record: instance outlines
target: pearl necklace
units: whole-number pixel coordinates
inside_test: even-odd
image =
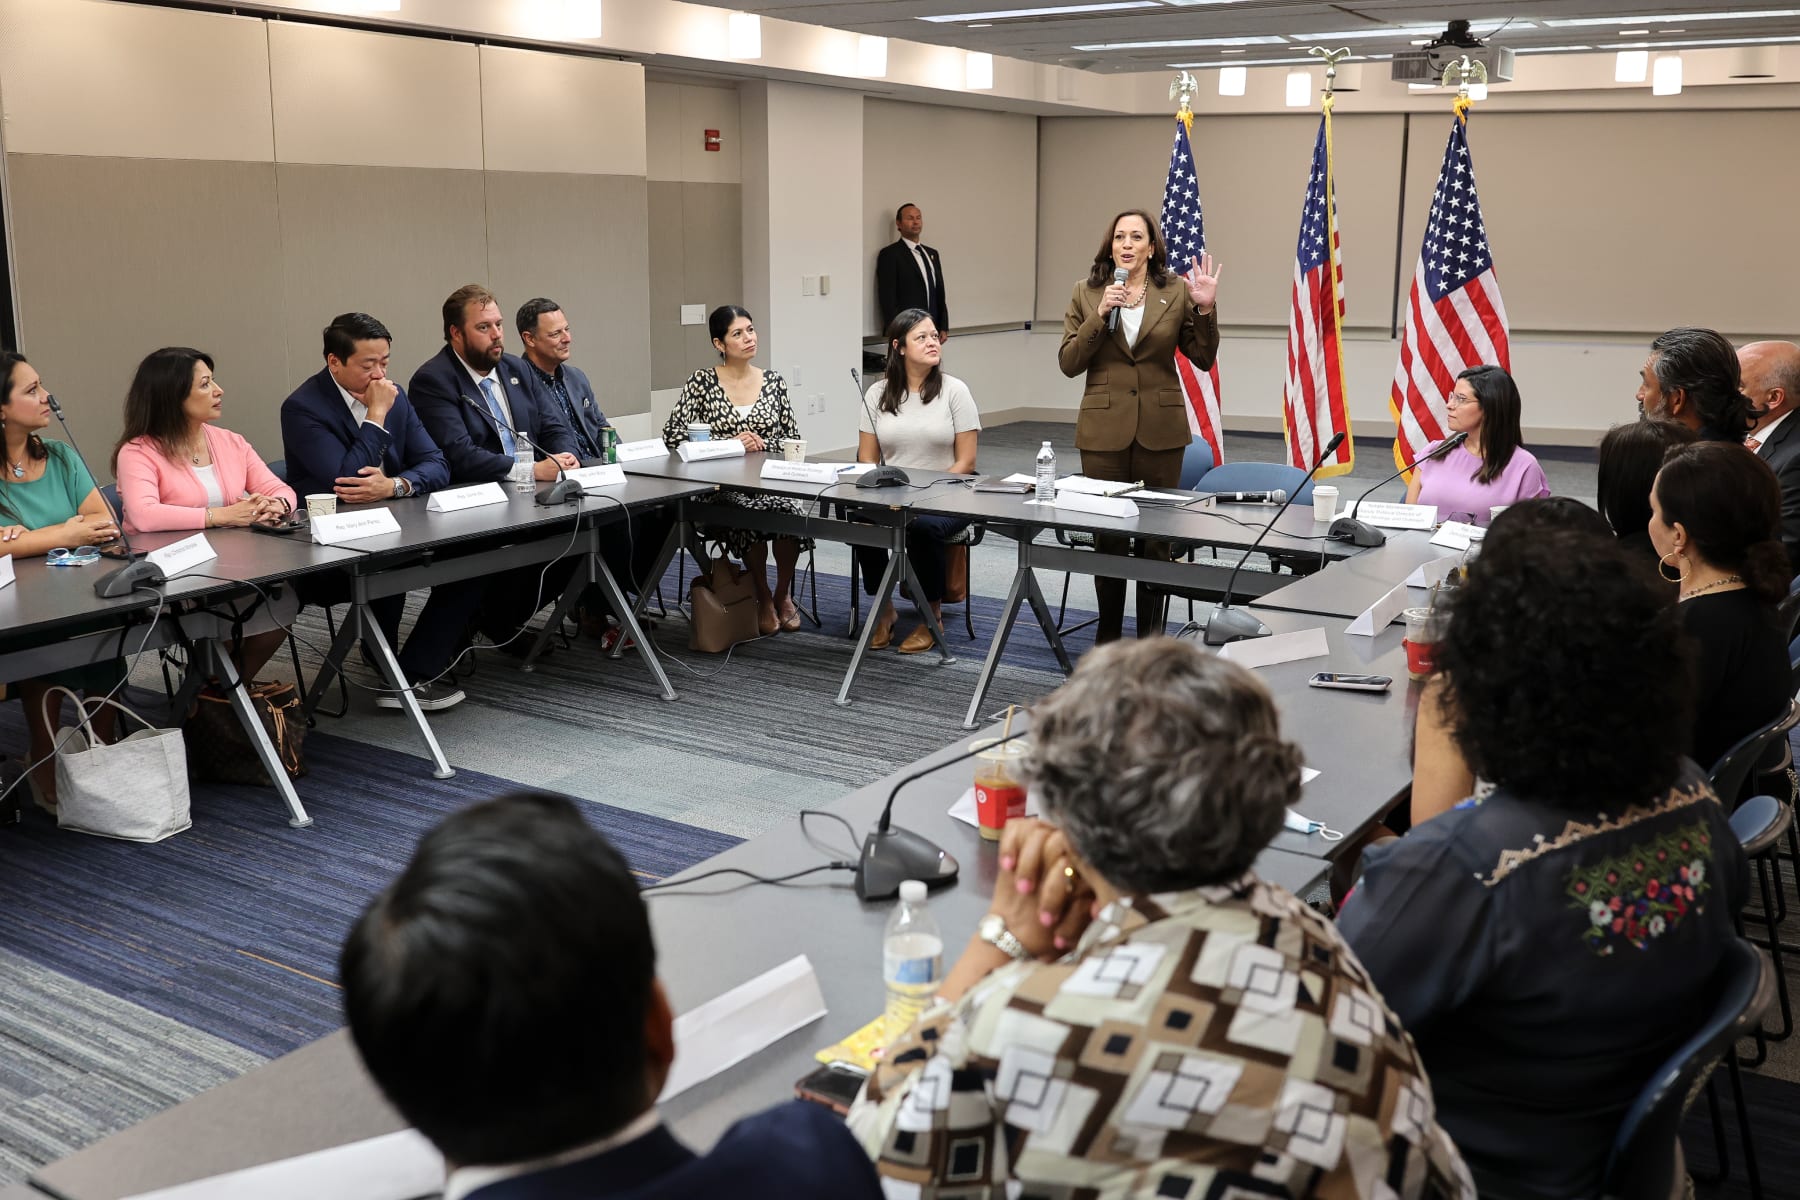
[[[1679,599],[1683,602],[1714,590],[1730,585],[1744,582],[1740,575],[1732,574],[1721,578],[1710,583],[1686,592],[1680,595]]]

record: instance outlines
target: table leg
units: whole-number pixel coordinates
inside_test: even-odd
[[[1063,640],[1033,571],[1027,567],[1026,572],[1027,579],[1026,594],[1048,643],[1053,651],[1065,676],[1072,672],[1073,664],[1066,651]]]
[[[869,620],[864,621],[839,693],[835,702],[840,706],[849,706],[849,693],[862,659],[867,651],[877,622],[872,614]],[[890,595],[898,575],[906,560],[903,551],[891,554],[877,591],[877,598]]]
[[[349,607],[345,619],[315,676],[314,683],[305,698],[305,709],[308,714],[312,714],[334,675],[341,674],[348,654],[360,636],[362,624],[362,611],[360,606],[353,602]]]
[[[977,715],[983,702],[1027,591],[1037,588],[1032,571],[1025,561],[1025,551],[1021,547],[1021,564],[1017,568],[987,655],[978,677],[976,688],[965,717],[964,729],[977,728]]]
[[[681,549],[695,545],[695,535],[691,523],[683,516],[672,526],[658,555],[653,568],[646,578],[646,582],[630,612],[633,626],[637,626],[650,598],[652,582],[661,580],[666,573],[667,568]],[[610,657],[615,660],[621,658],[625,647],[625,639],[622,634],[610,653]],[[677,596],[674,601],[678,608],[681,603],[681,597]]]
[[[266,772],[283,799],[289,814],[289,824],[294,827],[307,827],[313,823],[298,797],[291,780],[272,744],[228,653],[222,652],[217,642],[210,639],[204,642],[203,670],[199,673],[202,679],[209,674],[218,678],[242,726],[249,737]]]
[[[595,574],[595,580],[614,611],[621,614],[622,632],[614,651],[614,657],[627,639],[631,639],[659,686],[665,701],[673,701],[678,698],[661,664],[657,653],[634,615],[634,606],[628,603],[616,579],[603,559],[596,553],[591,561],[591,569]]]
[[[433,764],[432,774],[439,779],[452,778],[455,773],[449,766],[440,746],[377,621],[362,611],[358,603],[356,617],[366,625],[364,637],[370,643],[378,668],[390,687],[396,692],[403,711],[419,733],[425,744]]]
[[[594,581],[594,564],[599,561],[598,549],[592,549],[587,552],[588,568],[586,572],[578,571],[572,574],[553,611],[550,619],[538,633],[520,666],[520,670],[529,672],[534,670],[536,660],[577,603],[586,585]]]

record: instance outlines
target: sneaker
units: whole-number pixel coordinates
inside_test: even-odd
[[[465,693],[459,688],[448,682],[440,681],[415,685],[411,690],[420,709],[427,712],[439,711],[453,707],[465,700]],[[383,693],[376,698],[377,707],[397,710],[402,707],[400,697]]]

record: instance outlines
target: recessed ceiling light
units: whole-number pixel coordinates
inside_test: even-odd
[[[1207,69],[1273,65],[1316,64],[1318,60],[1313,57],[1286,57],[1250,60],[1173,62],[1165,65],[1172,69]]]
[[[1624,43],[1615,48],[1620,50],[1637,49],[1690,48],[1724,46],[1738,46],[1758,44],[1783,44],[1800,43],[1800,36],[1784,36],[1752,37],[1705,39],[1690,39],[1671,41]]]
[[[1103,2],[1050,7],[1029,8],[924,16],[915,19],[932,23],[951,23],[1113,12],[1162,7],[1154,0],[1108,0]]]
[[[1642,14],[1620,17],[1595,17],[1544,19],[1542,24],[1552,27],[1659,24],[1667,22],[1689,22],[1752,19],[1770,19],[1800,17],[1800,9],[1784,10],[1726,11],[1674,14]]]
[[[1285,102],[1287,107],[1304,107],[1310,103],[1311,93],[1311,76],[1308,70],[1293,70],[1288,73],[1286,81]]]
[[[1654,96],[1668,96],[1679,95],[1682,90],[1682,61],[1679,54],[1658,54],[1653,64],[1652,73],[1652,90]]]
[[[1277,36],[1242,36],[1234,37],[1157,40],[1074,45],[1071,49],[1087,52],[1117,50],[1268,45],[1288,45],[1284,38]]]
[[[1591,51],[1594,47],[1587,45],[1562,45],[1558,46],[1522,46],[1515,49],[1515,54],[1529,54]]]
[[[1229,66],[1221,69],[1219,73],[1218,91],[1221,96],[1240,97],[1245,96],[1247,76],[1247,68],[1243,66]]]
[[[992,24],[984,22],[982,23],[975,23],[968,26],[969,29],[983,29],[992,28]]]
[[[729,14],[727,27],[728,57],[743,60],[754,60],[761,58],[761,42],[760,15],[752,13],[734,12]]]
[[[1242,54],[1248,52],[1243,48],[1227,48],[1220,51],[1223,54]]]
[[[1649,66],[1648,52],[1643,50],[1623,50],[1616,55],[1615,70],[1615,82],[1641,84],[1647,79]]]
[[[886,76],[887,70],[888,39],[884,36],[859,34],[856,55],[856,75],[869,78],[881,78]]]
[[[965,85],[968,90],[991,90],[994,85],[993,57],[991,53],[970,51],[965,56]]]
[[[1619,30],[1619,36],[1640,36],[1649,35],[1650,29],[1634,29],[1632,30]]]

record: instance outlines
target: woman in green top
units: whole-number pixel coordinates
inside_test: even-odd
[[[47,395],[37,371],[16,353],[0,352],[0,434],[6,461],[0,465],[0,554],[27,557],[45,555],[54,548],[105,547],[119,539],[117,523],[77,455],[65,444],[45,441],[40,435],[52,420]],[[108,694],[123,677],[123,660],[111,660],[18,682],[30,733],[31,787],[39,805],[52,812],[56,809],[52,718],[45,713],[45,695],[51,687],[62,686],[93,696]],[[112,710],[104,709],[92,718],[96,733],[110,741],[113,725]]]

